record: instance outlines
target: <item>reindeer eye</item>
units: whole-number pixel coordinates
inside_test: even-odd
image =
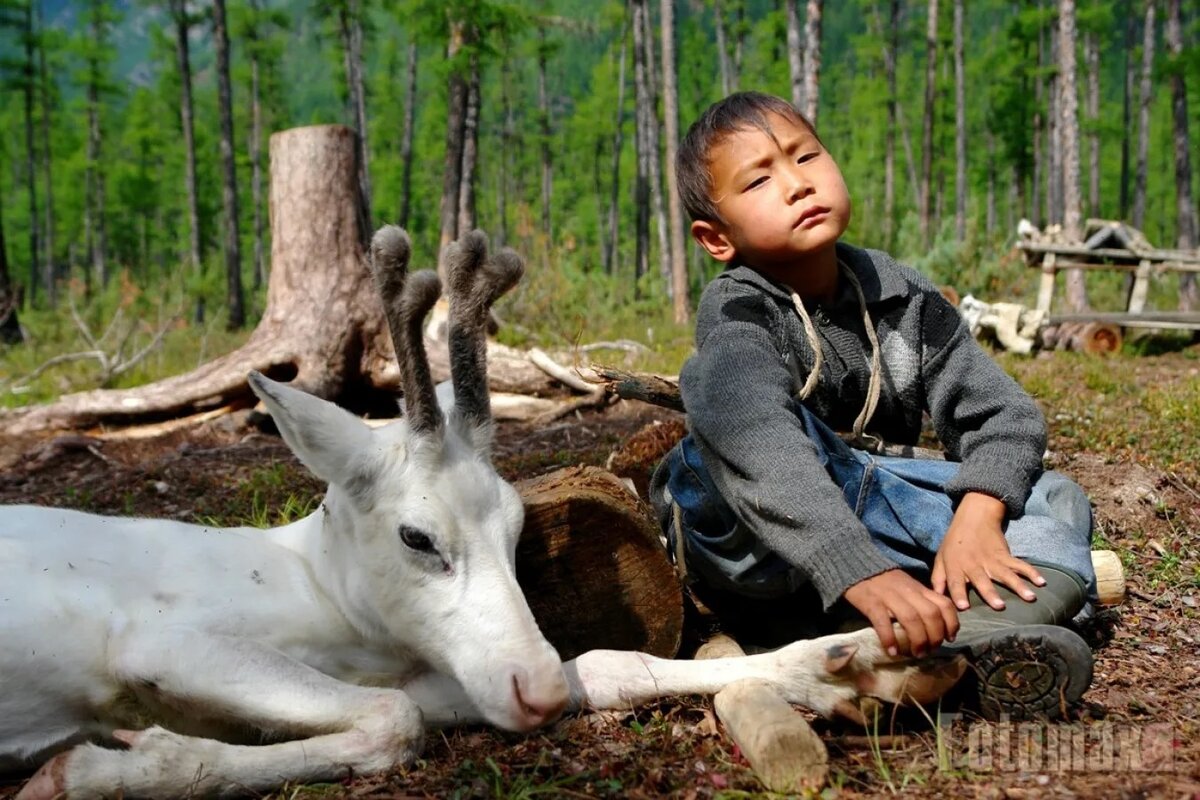
[[[399,530],[399,534],[402,541],[407,547],[420,552],[434,552],[433,540],[426,534],[420,530],[406,525],[402,525]]]

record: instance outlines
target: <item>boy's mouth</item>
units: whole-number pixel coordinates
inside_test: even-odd
[[[794,227],[804,228],[808,228],[818,224],[826,218],[831,211],[828,207],[818,206],[812,206],[805,210],[796,221]]]

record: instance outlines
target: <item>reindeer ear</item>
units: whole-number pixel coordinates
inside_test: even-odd
[[[371,429],[356,417],[333,403],[274,381],[254,370],[248,375],[251,388],[266,405],[289,448],[315,475],[346,490],[355,502],[364,505],[368,504],[375,471],[370,455]]]

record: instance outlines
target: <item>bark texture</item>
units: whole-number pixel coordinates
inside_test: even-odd
[[[245,326],[244,296],[241,275],[241,260],[239,226],[239,207],[234,150],[234,140],[228,33],[224,0],[213,0],[213,20],[218,86],[218,104],[220,115],[220,148],[222,164],[224,224],[224,256],[226,272],[226,300],[228,308],[228,327],[233,330]]]
[[[1069,242],[1082,241],[1083,231],[1082,200],[1080,181],[1080,131],[1078,109],[1076,53],[1076,13],[1075,0],[1059,0],[1059,79],[1060,133],[1062,144],[1063,230]],[[1089,306],[1083,270],[1069,269],[1066,275],[1066,301],[1072,311],[1082,311]]]
[[[823,0],[808,0],[806,8],[804,70],[804,113],[811,123],[816,127],[819,105],[819,81],[821,62],[821,49]]]
[[[673,307],[675,323],[686,324],[690,316],[684,225],[677,181],[675,160],[679,142],[678,99],[674,41],[674,17],[673,0],[661,0],[660,20],[662,43],[661,55],[662,59],[663,99],[666,145],[665,153],[667,184]]]
[[[1169,0],[1165,35],[1166,45],[1172,61],[1171,82],[1177,226],[1177,249],[1188,250],[1197,247],[1197,221],[1191,186],[1192,174],[1190,159],[1191,146],[1188,121],[1187,94],[1183,56],[1183,29],[1180,0]],[[1191,311],[1200,304],[1200,293],[1197,289],[1196,276],[1192,273],[1180,273],[1178,305],[1181,311]]]
[[[1139,230],[1144,230],[1145,218],[1149,150],[1150,114],[1153,97],[1153,85],[1152,78],[1154,58],[1156,15],[1156,0],[1146,0],[1144,11],[1143,44],[1139,86],[1138,133],[1132,216],[1133,226]]]

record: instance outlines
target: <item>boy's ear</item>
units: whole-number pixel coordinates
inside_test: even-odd
[[[730,263],[736,255],[736,250],[730,240],[717,224],[706,220],[694,220],[691,225],[691,233],[694,239],[715,259],[724,263]]]

